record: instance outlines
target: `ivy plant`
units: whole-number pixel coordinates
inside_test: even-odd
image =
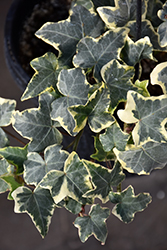
[[[150,193],[135,194],[134,189],[131,185],[122,190],[121,184],[127,176],[126,171],[140,175],[148,175],[156,168],[162,169],[167,163],[166,153],[167,149],[167,53],[167,3],[153,0],[108,0],[104,1],[96,0],[76,0],[71,3],[68,19],[54,23],[46,23],[36,32],[36,36],[52,46],[59,52],[58,57],[53,53],[49,52],[31,62],[34,74],[23,94],[21,100],[23,101],[34,97],[38,99],[38,106],[21,112],[16,109],[16,101],[0,98],[0,193],[9,191],[8,198],[15,201],[14,212],[19,213],[28,213],[43,238],[47,234],[54,210],[58,208],[64,208],[77,215],[73,225],[78,229],[80,239],[83,243],[92,235],[104,245],[107,237],[106,221],[111,213],[126,224],[133,220],[136,213],[145,209],[151,201]],[[6,131],[9,124],[23,138],[28,139],[28,143],[22,147],[11,147]],[[140,38],[136,34],[137,24],[140,24]],[[111,212],[107,205],[111,203],[115,204]],[[140,20],[136,21],[136,17],[140,13]],[[82,139],[88,140],[87,145]]]

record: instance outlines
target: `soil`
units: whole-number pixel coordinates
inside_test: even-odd
[[[40,3],[35,4],[34,8],[31,12],[25,19],[19,41],[20,45],[19,46],[19,59],[24,70],[31,76],[35,73],[34,72],[30,65],[31,60],[32,60],[37,57],[43,56],[46,52],[50,51],[58,55],[58,51],[48,44],[39,39],[35,36],[35,33],[44,23],[49,22],[57,22],[64,19],[68,18],[69,15],[68,11],[69,7],[69,2],[71,1],[65,0],[50,0],[44,1],[46,0],[41,0]]]

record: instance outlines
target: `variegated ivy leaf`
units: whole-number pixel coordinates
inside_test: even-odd
[[[155,84],[160,85],[162,89],[164,94],[167,94],[167,62],[163,62],[163,63],[158,64],[153,70],[151,73],[150,77],[151,79],[151,84]]]
[[[157,13],[159,9],[162,9],[163,3],[159,0],[149,0],[148,3],[147,10],[146,19],[150,20],[153,25],[153,27],[157,27],[161,22],[162,21],[158,18]]]
[[[100,82],[102,79],[100,73],[101,68],[106,64],[113,59],[115,59],[119,58],[121,49],[124,45],[125,41],[128,31],[128,29],[124,28],[119,28],[111,30],[110,30],[106,32],[101,36],[95,39],[91,37],[86,37],[80,40],[80,41],[77,46],[77,53],[74,57],[73,59],[73,63],[76,67],[80,67],[84,69],[90,68],[94,68],[94,77]]]
[[[153,53],[153,47],[148,36],[145,37],[140,39],[135,42],[129,37],[128,37],[124,47],[121,53],[122,56],[121,57],[124,61],[127,64],[131,66],[135,66],[136,64],[137,63],[143,59],[148,59],[155,60],[152,53]]]
[[[125,26],[128,22],[132,20],[136,20],[137,1],[138,0],[127,0],[129,1],[123,0],[115,0],[115,7],[105,6],[97,8],[97,10],[99,14],[102,19],[106,24],[108,28],[118,27],[122,27]],[[147,1],[143,0],[142,3],[142,18],[144,19],[146,15],[147,3]]]
[[[115,123],[111,125],[111,126],[107,128],[104,134],[100,134],[99,138],[101,143],[102,143],[103,149],[107,152],[111,151],[115,146],[119,151],[124,151],[130,136],[130,135],[122,131],[120,127],[116,121]]]
[[[64,94],[64,96],[57,99],[52,103],[52,110],[51,115],[52,119],[58,121],[64,129],[70,133],[70,134],[74,135],[73,130],[75,126],[75,122],[68,110],[68,107],[75,105],[81,104],[83,105],[87,102],[88,98],[88,94],[90,86],[87,81],[84,72],[79,68],[73,68],[75,69],[66,70],[62,70],[59,76],[58,81],[58,89],[63,96]]]
[[[64,169],[63,171],[57,170],[52,170],[47,174],[45,176],[39,184],[42,188],[44,188],[49,189],[54,200],[56,204],[63,200],[64,198],[68,196],[77,201],[83,204],[90,203],[92,203],[92,201],[82,197],[82,195],[92,188],[89,178],[90,177],[84,164],[79,158],[77,154],[73,151],[69,156],[67,160],[65,162]]]
[[[5,158],[8,162],[16,167],[16,174],[20,174],[22,173],[24,169],[23,168],[23,164],[26,159],[27,159],[27,155],[28,151],[27,148],[27,144],[24,148],[18,147],[7,147],[0,149],[0,155]]]
[[[15,213],[27,213],[31,218],[36,227],[40,233],[42,237],[45,237],[48,231],[51,220],[51,218],[53,214],[55,206],[54,202],[50,194],[49,190],[43,189],[39,187],[38,187],[32,191],[29,188],[25,187],[19,187],[19,188],[15,190],[12,194],[13,197],[15,202],[15,206],[14,209]]]
[[[14,199],[11,197],[11,193],[20,186],[24,185],[23,184],[23,181],[19,180],[19,183],[15,175],[15,171],[14,167],[9,165],[9,164],[5,159],[1,159],[0,162],[0,193],[7,192],[5,191],[10,191],[8,195],[8,199]]]
[[[134,218],[135,213],[143,211],[148,205],[151,201],[151,196],[147,193],[140,193],[139,195],[135,196],[133,187],[130,185],[129,187],[120,193],[120,192],[115,193],[113,192],[110,193],[109,196],[111,202],[113,203],[117,203],[114,208],[113,207],[112,213],[122,221],[126,223],[130,223]]]
[[[135,173],[139,175],[143,174],[148,175],[154,169],[161,169],[166,166],[167,162],[166,153],[167,147],[167,143],[161,143],[150,141],[140,146],[136,147],[133,145],[129,146],[126,151],[118,151],[115,147],[114,151],[123,168],[125,168],[128,172],[133,173]]]
[[[90,156],[92,158],[98,161],[105,161],[105,162],[109,160],[113,160],[115,157],[114,153],[112,151],[108,152],[104,151],[104,149],[98,137],[94,137],[94,147],[96,151],[95,153]]]
[[[58,75],[61,69],[59,67],[57,58],[53,53],[49,52],[44,55],[31,61],[31,65],[34,70],[35,70],[35,74],[34,75],[28,84],[28,85],[22,96],[21,100],[23,101],[27,99],[35,97],[52,87],[56,90],[57,90],[57,87],[56,87]]]
[[[73,7],[73,5],[81,5],[87,9],[91,12],[95,11],[94,10],[94,6],[92,1],[90,0],[73,0],[71,6],[72,9]]]
[[[153,49],[156,50],[167,51],[167,46],[165,47],[161,47],[159,40],[159,35],[154,29],[150,21],[148,20],[143,20],[141,24],[141,38],[148,36],[150,40],[152,45],[153,45]],[[130,30],[129,34],[133,40],[136,40],[136,21],[130,21],[127,26]]]
[[[64,206],[67,210],[74,214],[79,214],[81,212],[82,208],[82,204],[75,200],[69,197],[66,197],[64,203],[65,203]]]
[[[116,186],[124,180],[125,176],[123,173],[122,168],[119,162],[116,163],[113,169],[109,169],[100,165],[89,161],[83,160],[84,164],[86,164],[87,167],[90,173],[92,182],[93,182],[94,189],[89,191],[85,193],[83,197],[99,198],[103,203],[106,203],[109,199],[108,194],[109,196],[109,192],[112,190],[112,186]]]
[[[80,105],[74,106],[69,108],[70,113],[72,114],[76,122],[76,126],[74,130],[76,132],[78,132],[84,128],[88,120],[88,123],[92,131],[97,133],[109,126],[115,121],[113,117],[109,111],[108,110],[110,104],[110,100],[109,93],[107,89],[103,88],[103,84],[99,89],[92,94],[88,101],[85,105]]]
[[[80,39],[84,37],[84,36],[91,35],[92,37],[96,37],[100,36],[103,32],[104,28],[104,23],[96,13],[92,13],[82,6],[80,5],[76,5],[72,10],[70,15],[68,19],[55,23],[47,23],[42,26],[41,29],[36,32],[36,37],[40,38],[54,47],[59,50],[61,56],[62,53],[61,60],[63,65],[71,65],[71,62],[72,58],[76,51],[76,46]]]
[[[16,102],[17,101],[8,99],[2,98],[0,96],[0,126],[3,127],[1,126],[6,126],[10,125],[12,118],[12,116],[14,112],[16,106]]]
[[[69,154],[67,151],[61,150],[62,146],[58,145],[55,144],[46,148],[44,152],[44,161],[43,159],[39,154],[35,152],[31,152],[27,155],[27,159],[24,163],[24,170],[25,168],[24,174],[24,178],[27,184],[37,185],[47,173],[51,170],[58,170],[62,171],[64,168],[64,163],[66,159],[67,159]]]
[[[136,124],[132,132],[133,139],[136,146],[141,144],[151,139],[158,142],[163,142],[167,140],[167,132],[165,128],[165,125],[167,121],[167,97],[163,95],[162,95],[158,97],[144,97],[141,95],[133,91],[129,91],[127,95],[127,103],[125,107],[125,110],[119,110],[118,113],[119,118],[124,122],[130,124],[130,123],[134,123]]]
[[[110,210],[107,208],[103,208],[98,204],[94,205],[92,205],[89,215],[81,217],[77,217],[75,221],[74,222],[74,226],[78,228],[79,230],[79,236],[81,241],[84,242],[92,235],[98,240],[104,244],[106,244],[105,243],[107,236],[107,227],[105,222],[107,218],[108,218],[110,214]]]
[[[159,35],[160,40],[160,44],[162,47],[167,46],[167,2],[166,1],[162,8],[164,9],[159,10],[157,14],[159,18],[163,21],[164,21],[164,22],[160,24],[157,30],[157,31]]]
[[[2,128],[0,128],[0,148],[2,148],[9,145],[9,141],[7,136],[5,132],[4,132]]]
[[[113,110],[115,109],[119,102],[127,100],[126,99],[126,98],[128,90],[133,90],[137,91],[139,89],[138,88],[134,86],[131,80],[131,79],[134,75],[135,69],[134,71],[134,67],[132,67],[125,65],[120,64],[117,60],[114,59],[102,67],[101,73],[103,80],[107,86],[110,92],[111,106]]]
[[[47,146],[55,144],[60,144],[62,141],[62,136],[61,134],[56,127],[61,125],[51,120],[50,114],[51,110],[51,106],[50,108],[51,103],[54,99],[52,95],[47,93],[43,94],[39,97],[39,107],[26,110],[22,112],[17,111],[14,116],[14,119],[13,126],[17,132],[23,136],[31,141],[28,146],[28,150],[31,151],[43,151]]]

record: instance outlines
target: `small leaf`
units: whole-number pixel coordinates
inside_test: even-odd
[[[163,21],[164,21],[164,22],[160,24],[157,30],[158,33],[160,38],[160,44],[162,47],[167,46],[167,2],[166,1],[162,8],[164,9],[159,10],[157,13],[158,17]]]
[[[38,153],[34,152],[30,152],[27,157],[27,159],[24,163],[24,170],[25,168],[24,174],[24,178],[27,184],[36,185],[40,182],[45,175],[46,174],[51,170],[61,170],[61,172],[64,168],[64,163],[65,161],[68,157],[68,152],[61,150],[62,146],[58,145],[55,144],[46,148],[44,152],[44,161],[42,158]]]
[[[122,221],[126,223],[130,223],[134,218],[135,213],[138,212],[143,211],[148,205],[151,201],[151,197],[149,194],[145,193],[140,193],[139,195],[135,196],[133,187],[131,186],[129,186],[129,187],[120,193],[119,192],[115,193],[114,192],[110,192],[109,197],[111,202],[114,203],[119,203],[113,208],[112,213]]]
[[[45,237],[48,231],[51,220],[51,218],[53,214],[55,206],[54,202],[50,194],[49,190],[39,188],[38,186],[33,192],[29,189],[26,187],[19,187],[19,188],[15,190],[12,194],[13,197],[15,201],[15,207],[14,209],[15,213],[27,213],[31,218],[36,227],[40,233],[42,237]]]
[[[4,132],[2,128],[0,128],[0,148],[2,148],[9,145],[9,141],[7,136],[5,132]]]
[[[49,52],[44,55],[31,61],[31,65],[34,70],[35,70],[35,74],[34,75],[28,84],[28,85],[22,96],[21,100],[23,101],[27,99],[35,97],[52,87],[55,89],[57,89],[57,87],[56,87],[58,75],[61,69],[59,67],[57,58],[53,53]]]
[[[110,210],[107,208],[101,208],[99,204],[92,206],[88,216],[81,217],[77,217],[73,225],[79,229],[79,236],[82,242],[84,242],[92,235],[94,235],[95,238],[100,241],[104,244],[106,240],[107,236],[107,229],[105,221],[109,217],[110,213]]]
[[[147,88],[149,83],[149,80],[139,81],[141,80],[136,80],[134,84],[138,87],[138,93],[139,93],[145,97],[149,97],[150,95]]]
[[[148,59],[155,60],[153,56],[153,47],[148,36],[145,37],[140,39],[135,42],[128,37],[124,47],[121,53],[122,56],[121,56],[125,63],[131,66],[134,66],[143,59]]]
[[[158,18],[157,13],[159,9],[162,9],[163,3],[159,0],[149,0],[147,3],[147,10],[146,19],[150,20],[154,27],[157,27],[161,22],[162,21]]]
[[[73,199],[69,197],[68,196],[65,200],[65,202],[64,207],[69,211],[74,214],[79,214],[81,212],[82,208],[82,204]]]
[[[73,0],[71,6],[72,4],[71,9],[73,6],[74,5],[81,5],[91,12],[95,11],[94,10],[94,6],[91,0],[85,0],[87,1],[83,0]]]
[[[58,84],[58,88],[64,97],[61,97],[52,102],[52,110],[51,115],[52,119],[58,121],[64,129],[72,135],[74,135],[73,130],[75,126],[75,123],[73,118],[69,112],[68,107],[75,105],[82,104],[82,105],[86,104],[86,103],[88,99],[88,94],[90,86],[86,79],[86,77],[84,73],[81,69],[78,68],[67,70],[62,70],[59,76]]]
[[[87,9],[80,5],[78,5],[73,8],[68,19],[55,23],[51,23],[49,22],[45,24],[36,32],[36,36],[41,39],[48,43],[54,47],[59,50],[61,56],[62,53],[61,60],[63,65],[70,65],[71,67],[71,62],[72,58],[76,51],[76,46],[80,39],[87,35],[91,35],[93,37],[97,37],[103,33],[104,28],[104,24],[100,18],[96,13],[92,13],[87,10]]]
[[[127,103],[125,107],[125,110],[119,110],[118,113],[119,118],[124,122],[129,124],[132,123],[136,123],[136,124],[132,132],[133,139],[135,143],[136,146],[147,141],[151,139],[158,142],[163,142],[167,140],[167,132],[165,128],[167,113],[167,97],[163,95],[162,95],[158,97],[144,97],[141,95],[133,91],[129,91],[127,95]]]
[[[8,170],[7,169],[9,166],[8,162],[4,159],[1,159],[0,162],[0,177],[6,174],[8,174]],[[8,189],[9,191],[9,186],[4,180],[0,178],[0,193],[3,193],[7,191]]]
[[[51,94],[45,93],[46,94],[42,94],[39,98],[39,108],[34,108],[26,110],[22,112],[17,111],[14,116],[15,120],[13,124],[14,129],[25,138],[29,139],[31,141],[29,145],[28,146],[28,150],[31,151],[35,151],[39,152],[44,150],[47,146],[55,144],[60,144],[62,141],[62,136],[60,132],[56,128],[56,126],[61,126],[52,121],[50,116],[51,108],[50,106],[54,99],[54,98]]]
[[[166,166],[167,162],[166,153],[167,147],[167,143],[161,143],[150,141],[140,146],[136,147],[131,145],[132,146],[127,147],[126,151],[118,151],[115,147],[114,151],[123,168],[125,168],[128,172],[133,173],[137,173],[135,174],[141,175],[145,174],[146,175],[150,174],[151,171],[155,169],[161,169]]]
[[[24,169],[23,168],[23,164],[24,162],[27,158],[27,144],[24,148],[18,147],[7,147],[0,149],[0,155],[4,157],[9,163],[17,167],[16,174],[20,174],[22,173]]]
[[[70,113],[72,114],[76,122],[76,126],[74,130],[74,132],[78,132],[84,128],[86,124],[87,120],[92,131],[97,133],[109,126],[115,121],[113,117],[109,111],[108,111],[110,103],[109,93],[107,89],[104,88],[103,84],[102,87],[101,87],[92,94],[88,101],[85,105],[77,105],[69,108]]]
[[[73,199],[79,202],[79,203],[86,204],[87,202],[92,203],[92,201],[84,198],[83,199],[82,195],[92,188],[91,184],[89,180],[89,175],[85,166],[78,156],[75,152],[72,152],[69,156],[65,163],[64,170],[65,171],[52,170],[45,176],[39,184],[42,188],[44,188],[49,189],[56,204],[58,203],[66,197],[68,196]]]
[[[115,59],[119,58],[121,49],[124,45],[125,41],[128,31],[128,29],[124,28],[117,28],[119,29],[110,30],[106,32],[101,36],[95,39],[91,37],[86,37],[80,40],[80,41],[77,46],[77,53],[74,57],[73,60],[73,64],[77,67],[81,67],[82,69],[93,68],[94,68],[94,77],[100,82],[102,79],[100,73],[101,68],[106,64],[113,59]]]
[[[151,76],[151,84],[156,85],[154,84],[160,85],[162,89],[164,94],[167,94],[167,76],[166,78],[167,74],[167,62],[162,62],[164,63],[159,63],[153,70],[151,73],[150,78]]]
[[[114,168],[111,170],[104,167],[100,165],[89,161],[83,160],[83,161],[86,165],[90,173],[94,188],[93,190],[90,190],[84,194],[84,197],[98,198],[104,203],[106,203],[107,202],[109,198],[108,195],[111,190],[112,190],[112,186],[116,186],[121,182],[124,180],[124,176],[125,176],[122,171],[122,169],[119,163],[115,164]]]
[[[5,99],[0,97],[0,124],[1,128],[3,126],[7,126],[11,124],[12,116],[14,112],[16,106],[16,102],[15,100]]]
[[[102,142],[103,149],[107,152],[111,151],[115,146],[119,151],[124,151],[130,136],[130,135],[122,131],[117,122],[111,125],[111,126],[107,128],[104,134],[100,134],[100,137],[99,137],[101,144]]]

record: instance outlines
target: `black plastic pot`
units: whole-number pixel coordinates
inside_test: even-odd
[[[22,33],[23,27],[24,29],[26,19],[31,15],[35,5],[40,4],[47,1],[41,0],[14,0],[8,12],[5,25],[4,43],[6,62],[9,69],[15,81],[23,91],[25,89],[32,75],[23,68],[22,63],[20,57],[20,38]],[[54,0],[54,4],[56,7],[55,20],[47,20],[45,19],[39,22],[38,30],[46,21],[57,21],[65,19],[68,17],[68,7],[65,0],[64,1],[60,0]],[[57,51],[54,48],[46,44],[39,39],[35,38],[39,40],[41,46],[37,47],[45,47],[38,54],[34,55],[28,63],[33,59],[37,57],[41,56],[48,51]],[[33,51],[36,51],[35,47]],[[33,36],[35,36],[33,31]],[[33,75],[33,69],[32,72]]]

